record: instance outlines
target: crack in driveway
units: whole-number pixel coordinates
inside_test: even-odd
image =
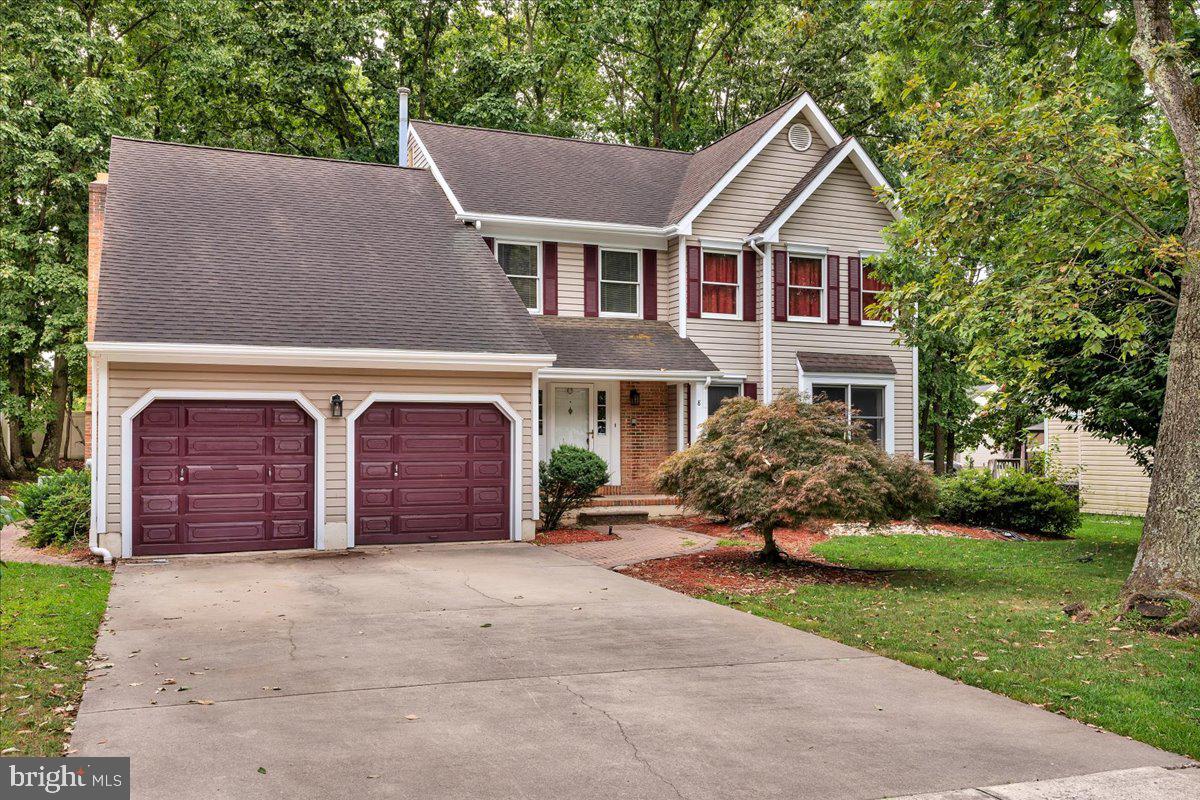
[[[575,697],[583,706],[594,712],[599,713],[615,725],[634,758],[643,765],[648,773],[670,788],[680,800],[687,800],[677,786],[666,777],[656,770],[647,758],[640,751],[637,745],[630,737],[623,723],[606,710],[589,702],[578,692],[558,678],[551,678],[555,683]]]

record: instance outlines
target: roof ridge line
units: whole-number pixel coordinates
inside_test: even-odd
[[[342,159],[325,156],[316,156],[255,150],[200,144],[177,142],[120,135],[113,135],[109,138],[113,141],[118,140],[132,142],[212,151],[297,159],[313,161],[322,161],[334,163],[376,167],[383,167],[403,170],[422,171],[422,168],[381,162],[361,161],[350,159]]]
[[[427,120],[412,120],[415,123],[454,128],[464,130],[474,130],[492,133],[501,133],[529,137],[547,139],[555,141],[602,145],[650,151],[652,152],[686,156],[690,157],[699,151],[685,151],[662,147],[655,147],[618,142],[612,142],[581,138],[574,136],[558,136],[549,134],[465,125]]]
[[[805,90],[754,118],[728,133],[692,153],[694,155],[710,148],[777,111],[785,106],[796,102],[809,92]]]

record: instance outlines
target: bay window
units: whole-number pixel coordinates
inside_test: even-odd
[[[540,271],[539,248],[537,244],[512,242],[496,242],[496,257],[504,272],[509,278],[527,308],[532,312],[540,313]]]
[[[739,266],[739,254],[735,252],[726,252],[703,250],[701,282],[702,316],[710,317],[738,319],[740,293]]]

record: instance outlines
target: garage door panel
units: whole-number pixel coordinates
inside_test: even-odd
[[[467,434],[405,434],[398,437],[399,451],[403,453],[425,453],[460,454],[468,452],[471,437]]]
[[[221,542],[265,542],[267,526],[265,521],[247,521],[188,522],[185,526],[185,534],[189,542],[205,542],[211,544]]]
[[[420,506],[462,505],[468,504],[469,487],[457,487],[444,486],[440,487],[422,487],[399,490],[397,501],[401,508]]]
[[[268,427],[268,408],[263,406],[212,404],[196,404],[185,406],[185,425],[189,428],[205,429],[239,427],[260,428]]]
[[[406,428],[423,427],[436,427],[461,428],[470,424],[469,417],[470,413],[468,409],[433,405],[422,407],[413,407],[399,408],[395,413],[395,424]]]
[[[146,515],[165,514],[177,514],[179,507],[179,498],[177,494],[142,494],[140,506],[141,513]]]
[[[356,451],[364,455],[384,453],[389,454],[393,452],[394,446],[394,437],[389,434],[359,434]]]
[[[314,539],[314,483],[315,423],[295,403],[248,401],[180,401],[153,402],[134,421],[135,438],[133,548],[134,554],[174,554],[312,547]]]
[[[180,451],[180,445],[179,438],[175,436],[144,436],[139,440],[137,454],[143,457],[173,457],[178,455]]]
[[[223,484],[263,484],[266,480],[266,465],[260,464],[189,464],[186,468],[186,480],[188,484],[202,485]]]
[[[278,483],[306,483],[311,484],[313,471],[312,465],[308,463],[294,463],[280,464],[272,465],[273,473],[273,482]]]
[[[450,403],[446,404],[384,403],[378,415],[370,415],[374,407],[358,417],[356,439],[360,442],[375,437],[389,436],[394,447],[388,471],[383,470],[383,458],[360,450],[356,452],[355,541],[363,544],[470,540],[507,538],[511,504],[510,421],[491,404]],[[384,500],[390,500],[390,517],[382,514]]]
[[[452,461],[434,462],[398,462],[398,468],[399,478],[407,480],[454,479],[463,479],[467,477],[469,470],[469,464],[464,461]]]
[[[190,513],[226,513],[233,514],[239,512],[265,512],[267,508],[267,497],[263,492],[250,493],[192,494],[187,495],[186,511]]]
[[[176,467],[169,465],[151,465],[139,467],[138,472],[140,484],[144,486],[173,485],[178,481],[178,471]]]
[[[204,456],[225,457],[265,456],[269,452],[267,437],[262,435],[228,435],[218,436],[190,435],[186,437],[185,455],[192,457]]]

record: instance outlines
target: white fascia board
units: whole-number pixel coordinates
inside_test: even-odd
[[[851,141],[843,150],[836,155],[764,232],[755,238],[768,243],[779,243],[779,236],[781,228],[799,209],[847,159],[852,161],[872,187],[882,187],[886,188],[890,186],[883,175],[857,141]],[[889,205],[884,204],[894,216],[898,216],[897,211]]]
[[[721,371],[675,371],[653,370],[589,369],[549,368],[540,370],[538,376],[540,381],[573,380],[626,380],[670,382],[692,382],[723,377]]]
[[[441,173],[431,153],[424,143],[414,127],[409,125],[409,137],[423,153],[426,158],[430,172],[448,199],[456,214],[460,214],[464,211],[462,206]]]
[[[512,238],[533,241],[553,241],[563,244],[595,244],[603,246],[666,250],[669,242],[666,229],[643,226],[621,225],[530,217],[466,213],[455,217],[461,221],[479,223],[481,235],[499,238]]]
[[[806,91],[780,118],[725,174],[705,195],[702,199],[677,222],[678,227],[686,226],[689,231],[693,222],[712,202],[776,136],[802,112],[818,131],[827,146],[831,147],[841,142],[842,137]]]
[[[318,348],[230,345],[123,342],[93,342],[87,344],[87,351],[104,355],[112,361],[137,362],[163,362],[201,364],[241,364],[318,367],[373,368],[444,370],[471,369],[498,371],[530,371],[551,365],[557,356],[553,354],[520,354],[480,352],[420,351],[344,348]]]

